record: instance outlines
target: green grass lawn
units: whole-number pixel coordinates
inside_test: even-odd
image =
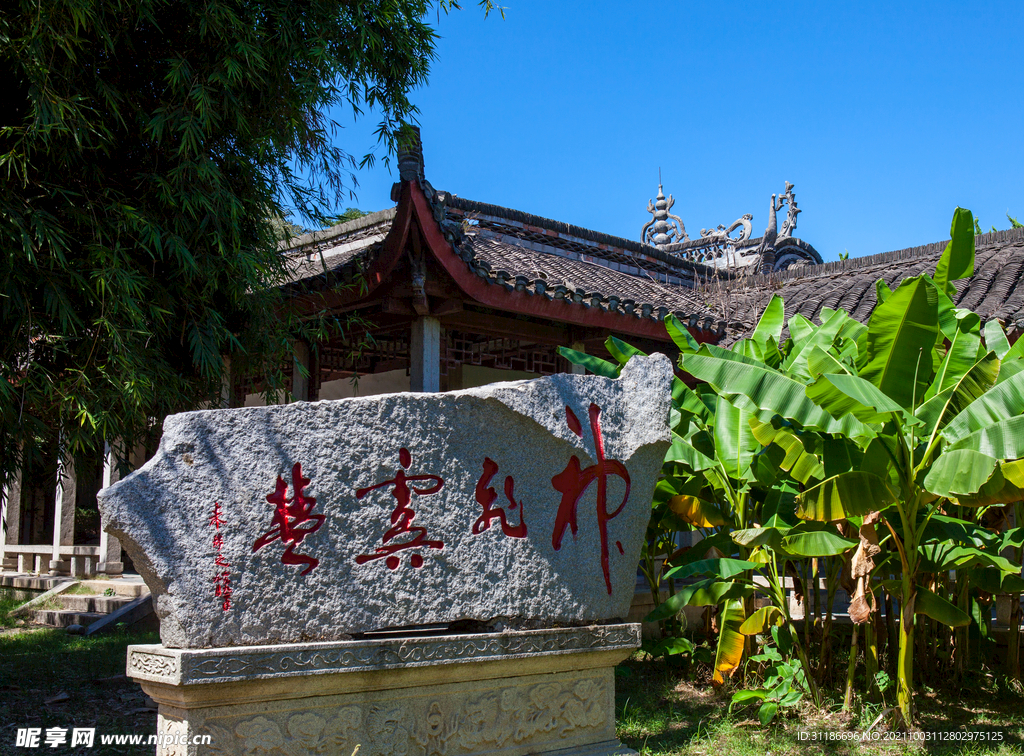
[[[856,714],[845,714],[836,702],[821,712],[802,711],[779,719],[766,729],[760,726],[751,708],[728,715],[731,692],[712,690],[706,670],[687,673],[638,655],[619,666],[616,678],[616,713],[621,741],[647,756],[782,756],[809,754],[884,756],[907,753],[958,756],[1024,754],[1024,696],[995,676],[977,673],[961,693],[926,691],[919,697],[921,732],[985,732],[1001,734],[1002,741],[966,742],[943,741],[871,743],[819,739],[826,733],[855,733],[864,732],[881,711],[880,704],[869,704]],[[157,634],[112,634],[87,638],[56,630],[8,631],[0,636],[0,755],[36,752],[14,746],[18,727],[96,727],[97,741],[95,748],[41,748],[38,752],[90,754],[152,754],[152,746],[99,746],[98,734],[155,734],[157,714],[149,708],[139,686],[124,676],[127,645],[158,642]]]
[[[125,677],[126,651],[128,644],[159,642],[157,633],[135,634],[116,633],[86,637],[70,635],[61,630],[8,631],[0,636],[0,754],[23,754],[37,752],[68,754],[152,754],[153,746],[100,746],[99,734],[152,734],[156,732],[156,712],[147,708],[144,695],[137,684]],[[49,728],[96,727],[96,744],[93,748],[43,747],[38,749],[15,748],[17,729],[28,727]]]
[[[885,732],[879,732],[879,741],[868,743],[821,739],[832,734],[858,735],[867,730],[883,709],[880,704],[868,704],[852,715],[841,711],[841,701],[835,701],[821,713],[805,709],[787,718],[780,717],[767,729],[759,725],[753,707],[727,714],[732,691],[714,691],[708,679],[691,682],[679,671],[660,661],[642,660],[636,657],[619,666],[616,678],[616,710],[619,738],[644,756],[784,756],[802,754],[825,754],[839,756],[850,754],[938,754],[956,756],[1024,754],[1024,696],[990,675],[975,675],[968,689],[959,693],[926,691],[919,697],[920,731],[914,736],[932,740],[885,742]],[[935,739],[952,732],[979,732],[1003,739],[968,742]]]

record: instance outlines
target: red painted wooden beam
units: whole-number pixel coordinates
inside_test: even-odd
[[[671,341],[663,322],[592,308],[518,291],[508,291],[499,285],[487,282],[472,271],[454,250],[435,221],[428,202],[417,182],[413,181],[408,185],[416,220],[433,255],[465,294],[477,302],[496,309],[593,328],[598,328],[667,342]],[[717,342],[717,335],[702,329],[692,329],[691,333],[698,342]],[[406,199],[404,184],[402,202]]]

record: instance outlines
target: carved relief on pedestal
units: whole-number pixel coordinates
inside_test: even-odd
[[[362,756],[457,756],[491,749],[556,742],[581,730],[605,727],[611,702],[609,685],[597,678],[584,678],[566,683],[552,682],[498,689],[491,692],[445,696],[437,699],[421,698],[304,711],[215,719],[197,732],[211,735],[210,753],[232,756],[322,754],[351,754],[358,744]]]

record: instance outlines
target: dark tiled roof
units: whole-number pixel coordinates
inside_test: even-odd
[[[712,268],[670,256],[652,247],[494,206],[445,196],[449,219],[463,221],[462,240],[454,247],[469,269],[490,283],[538,295],[643,318],[662,320],[670,312],[696,326],[699,322],[707,330],[724,329],[724,322],[719,322],[694,289],[695,283],[717,275]],[[368,260],[377,254],[396,214],[392,208],[319,232],[306,234],[281,246],[295,262],[293,282],[311,282],[328,272],[338,274],[359,260]]]
[[[663,283],[652,276],[622,272],[590,260],[573,259],[550,252],[522,246],[486,234],[469,232],[457,251],[473,271],[488,281],[505,287],[555,299],[562,299],[588,307],[661,320],[670,312],[696,325],[698,321],[710,321],[703,327],[712,331],[714,320],[711,310],[701,301],[700,294],[688,285]]]
[[[309,281],[329,272],[336,272],[354,261],[358,257],[371,257],[388,233],[396,213],[396,208],[389,208],[321,231],[313,232],[282,242],[279,247],[288,257],[292,265],[292,282]]]
[[[753,328],[761,311],[773,293],[780,293],[785,301],[787,319],[797,312],[809,318],[816,318],[823,307],[845,310],[858,320],[866,321],[876,302],[875,282],[881,278],[893,289],[905,278],[933,272],[947,242],[938,242],[929,245],[848,260],[790,269],[779,274],[752,276],[709,287],[709,296],[730,323],[728,340],[734,340]],[[1024,285],[1020,285],[1024,267],[1024,229],[1011,229],[976,236],[975,276],[957,283],[956,305],[973,310],[984,320],[1000,319],[1009,327],[1024,329]]]

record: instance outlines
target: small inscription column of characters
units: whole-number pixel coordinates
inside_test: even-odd
[[[363,554],[356,557],[356,563],[361,564],[384,558],[389,569],[394,570],[400,566],[401,560],[395,553],[407,549],[426,548],[440,550],[445,546],[441,540],[427,540],[427,528],[411,525],[417,513],[411,508],[412,492],[424,497],[439,492],[445,483],[441,477],[433,475],[407,475],[405,471],[411,466],[411,455],[407,448],[401,448],[399,452],[400,467],[392,478],[356,491],[356,499],[362,499],[372,491],[393,486],[391,493],[397,503],[389,519],[393,526],[382,536],[382,546],[378,547],[373,554]],[[413,553],[408,560],[413,568],[420,568],[425,564],[421,553]],[[433,484],[423,487],[409,486],[411,482],[428,482]],[[411,539],[397,541],[393,540],[406,534],[414,534]]]
[[[552,536],[552,544],[555,551],[560,550],[566,527],[570,528],[574,538],[578,533],[577,516],[578,503],[593,482],[597,481],[597,516],[601,546],[601,562],[608,594],[612,593],[609,564],[607,522],[622,512],[629,498],[631,482],[627,469],[620,461],[606,459],[600,424],[600,408],[592,402],[589,408],[590,427],[593,436],[598,460],[596,464],[582,470],[578,456],[573,455],[566,468],[552,479],[552,484],[562,495]],[[625,492],[622,501],[613,512],[607,510],[607,480],[610,475],[618,477],[625,482]],[[573,433],[582,438],[583,433],[581,423],[570,407],[566,406],[566,421]],[[623,553],[621,542],[615,541],[619,552]]]
[[[288,485],[278,474],[274,492],[266,496],[267,501],[275,506],[270,529],[256,540],[252,548],[253,553],[278,540],[286,545],[281,558],[282,563],[288,565],[307,565],[299,574],[304,576],[309,574],[320,562],[317,558],[304,554],[295,554],[295,548],[308,536],[319,530],[325,519],[325,515],[311,513],[317,503],[315,498],[304,494],[304,490],[311,480],[302,475],[301,463],[295,463],[292,469],[293,498],[287,498]]]
[[[232,594],[230,564],[223,556],[224,537],[220,530],[227,523],[224,519],[220,502],[215,502],[212,514],[209,520],[209,526],[215,529],[212,541],[216,554],[214,565],[216,570],[213,580],[215,588],[215,598],[222,598],[222,611],[228,611],[231,606],[231,598]]]

